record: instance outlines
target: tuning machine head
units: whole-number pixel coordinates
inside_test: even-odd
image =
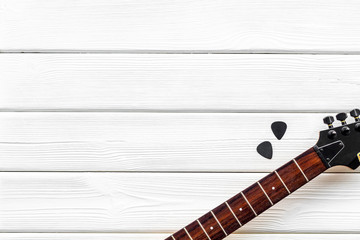
[[[323,120],[324,123],[328,125],[329,128],[333,128],[333,124],[332,124],[334,121],[334,117],[330,116],[326,116]]]
[[[360,131],[360,120],[359,118],[360,114],[360,110],[358,109],[352,109],[354,110],[350,111],[350,115],[353,117],[354,117],[356,123],[355,124],[355,129],[358,131]]]
[[[347,113],[343,112],[340,113],[339,112],[336,116],[336,118],[339,122],[340,120],[342,125],[346,125],[346,121],[344,120],[346,120],[348,116]]]
[[[359,121],[360,111],[359,109],[354,109],[350,111],[350,114],[353,118],[354,116],[355,121],[358,122]]]

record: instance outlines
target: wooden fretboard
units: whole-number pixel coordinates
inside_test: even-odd
[[[313,147],[286,164],[268,175],[262,179],[236,195],[201,217],[164,240],[218,240],[223,239],[272,206],[295,191],[327,169]]]

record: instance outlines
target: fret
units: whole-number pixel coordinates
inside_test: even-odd
[[[238,223],[240,228],[241,226],[242,228],[242,224],[231,208],[227,202],[225,202],[226,205]]]
[[[225,202],[213,210],[213,212],[219,221],[221,226],[222,226],[227,234],[230,234],[238,229],[241,225],[241,224],[234,214],[230,211],[233,211],[228,207],[226,202]]]
[[[246,198],[251,206],[257,214],[255,215],[259,215],[260,214],[272,206],[270,202],[268,200],[266,196],[259,186],[259,185],[255,183],[243,191],[243,195],[247,197]]]
[[[268,199],[272,206],[274,205],[272,201],[268,195],[259,182],[257,182],[257,183],[265,195]]]
[[[271,200],[273,204],[275,204],[290,194],[278,177],[275,172],[274,172],[261,179],[259,182],[267,195]]]
[[[219,221],[213,212],[214,211],[210,211],[213,216],[221,228],[227,237],[227,235],[228,235]]]
[[[301,168],[298,164],[294,158],[293,161],[299,169],[300,171],[303,175],[307,182],[309,182],[309,180]]]
[[[302,169],[304,173],[310,181],[323,172],[327,169],[323,163],[322,161],[314,161],[314,159],[319,158],[317,154],[313,149],[312,149],[307,150],[307,151],[295,158],[295,160]]]
[[[276,170],[274,172],[283,185],[286,189],[289,194],[291,194],[290,190],[288,188],[280,176]]]
[[[283,166],[276,170],[279,175],[291,193],[295,191],[305,184],[307,183],[307,182],[303,175],[300,171],[299,169],[293,161],[290,161]]]
[[[207,238],[207,237],[206,233],[202,230],[201,226],[198,221],[195,221],[193,222],[184,228],[184,229],[188,234],[189,237],[193,240],[206,240]]]
[[[198,224],[199,224],[203,231],[206,235],[209,240],[211,240],[211,239],[202,225],[199,220],[197,220]]]
[[[191,240],[193,240],[186,228],[184,228],[184,230]]]
[[[256,218],[257,215],[258,216],[257,212],[256,212],[248,200],[245,196],[243,192],[241,192],[242,197],[243,197],[248,205],[254,214]],[[242,208],[240,208],[240,211],[242,211]]]
[[[221,240],[278,202],[326,170],[326,167],[313,149],[310,149],[271,173],[225,202],[168,238],[165,240]]]
[[[243,199],[242,193],[240,193],[236,195],[228,200],[227,202],[236,216],[243,225],[250,221],[251,220],[256,217],[255,213],[254,212],[250,207],[244,198]]]
[[[226,235],[221,227],[215,219],[212,213],[210,211],[199,219],[200,224],[202,225],[205,230],[205,231],[212,240],[222,239],[227,236]]]
[[[189,237],[184,229],[182,229],[177,232],[173,234],[173,238],[175,238],[177,240],[191,240],[190,237]]]

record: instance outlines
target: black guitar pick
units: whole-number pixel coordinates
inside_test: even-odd
[[[273,150],[272,145],[269,141],[265,141],[261,143],[257,146],[257,152],[262,156],[268,159],[271,159],[273,155]]]
[[[287,126],[285,122],[279,121],[277,121],[272,123],[271,128],[276,138],[279,140],[283,137],[287,129]]]

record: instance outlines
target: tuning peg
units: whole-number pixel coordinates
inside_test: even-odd
[[[359,123],[360,119],[359,118],[360,114],[360,110],[358,109],[353,109],[350,113],[351,116],[355,118],[355,120],[357,123],[355,125],[355,129],[358,131],[360,131],[360,121]]]
[[[323,121],[324,123],[328,125],[329,128],[333,128],[332,122],[333,123],[334,122],[334,118],[332,116],[328,116],[324,118]]]
[[[336,118],[337,120],[341,121],[341,124],[344,125],[346,124],[346,121],[345,121],[347,117],[347,113],[343,112],[338,114],[337,113]]]
[[[350,111],[350,115],[355,118],[355,121],[359,121],[360,111],[359,109],[352,109],[354,110]]]

